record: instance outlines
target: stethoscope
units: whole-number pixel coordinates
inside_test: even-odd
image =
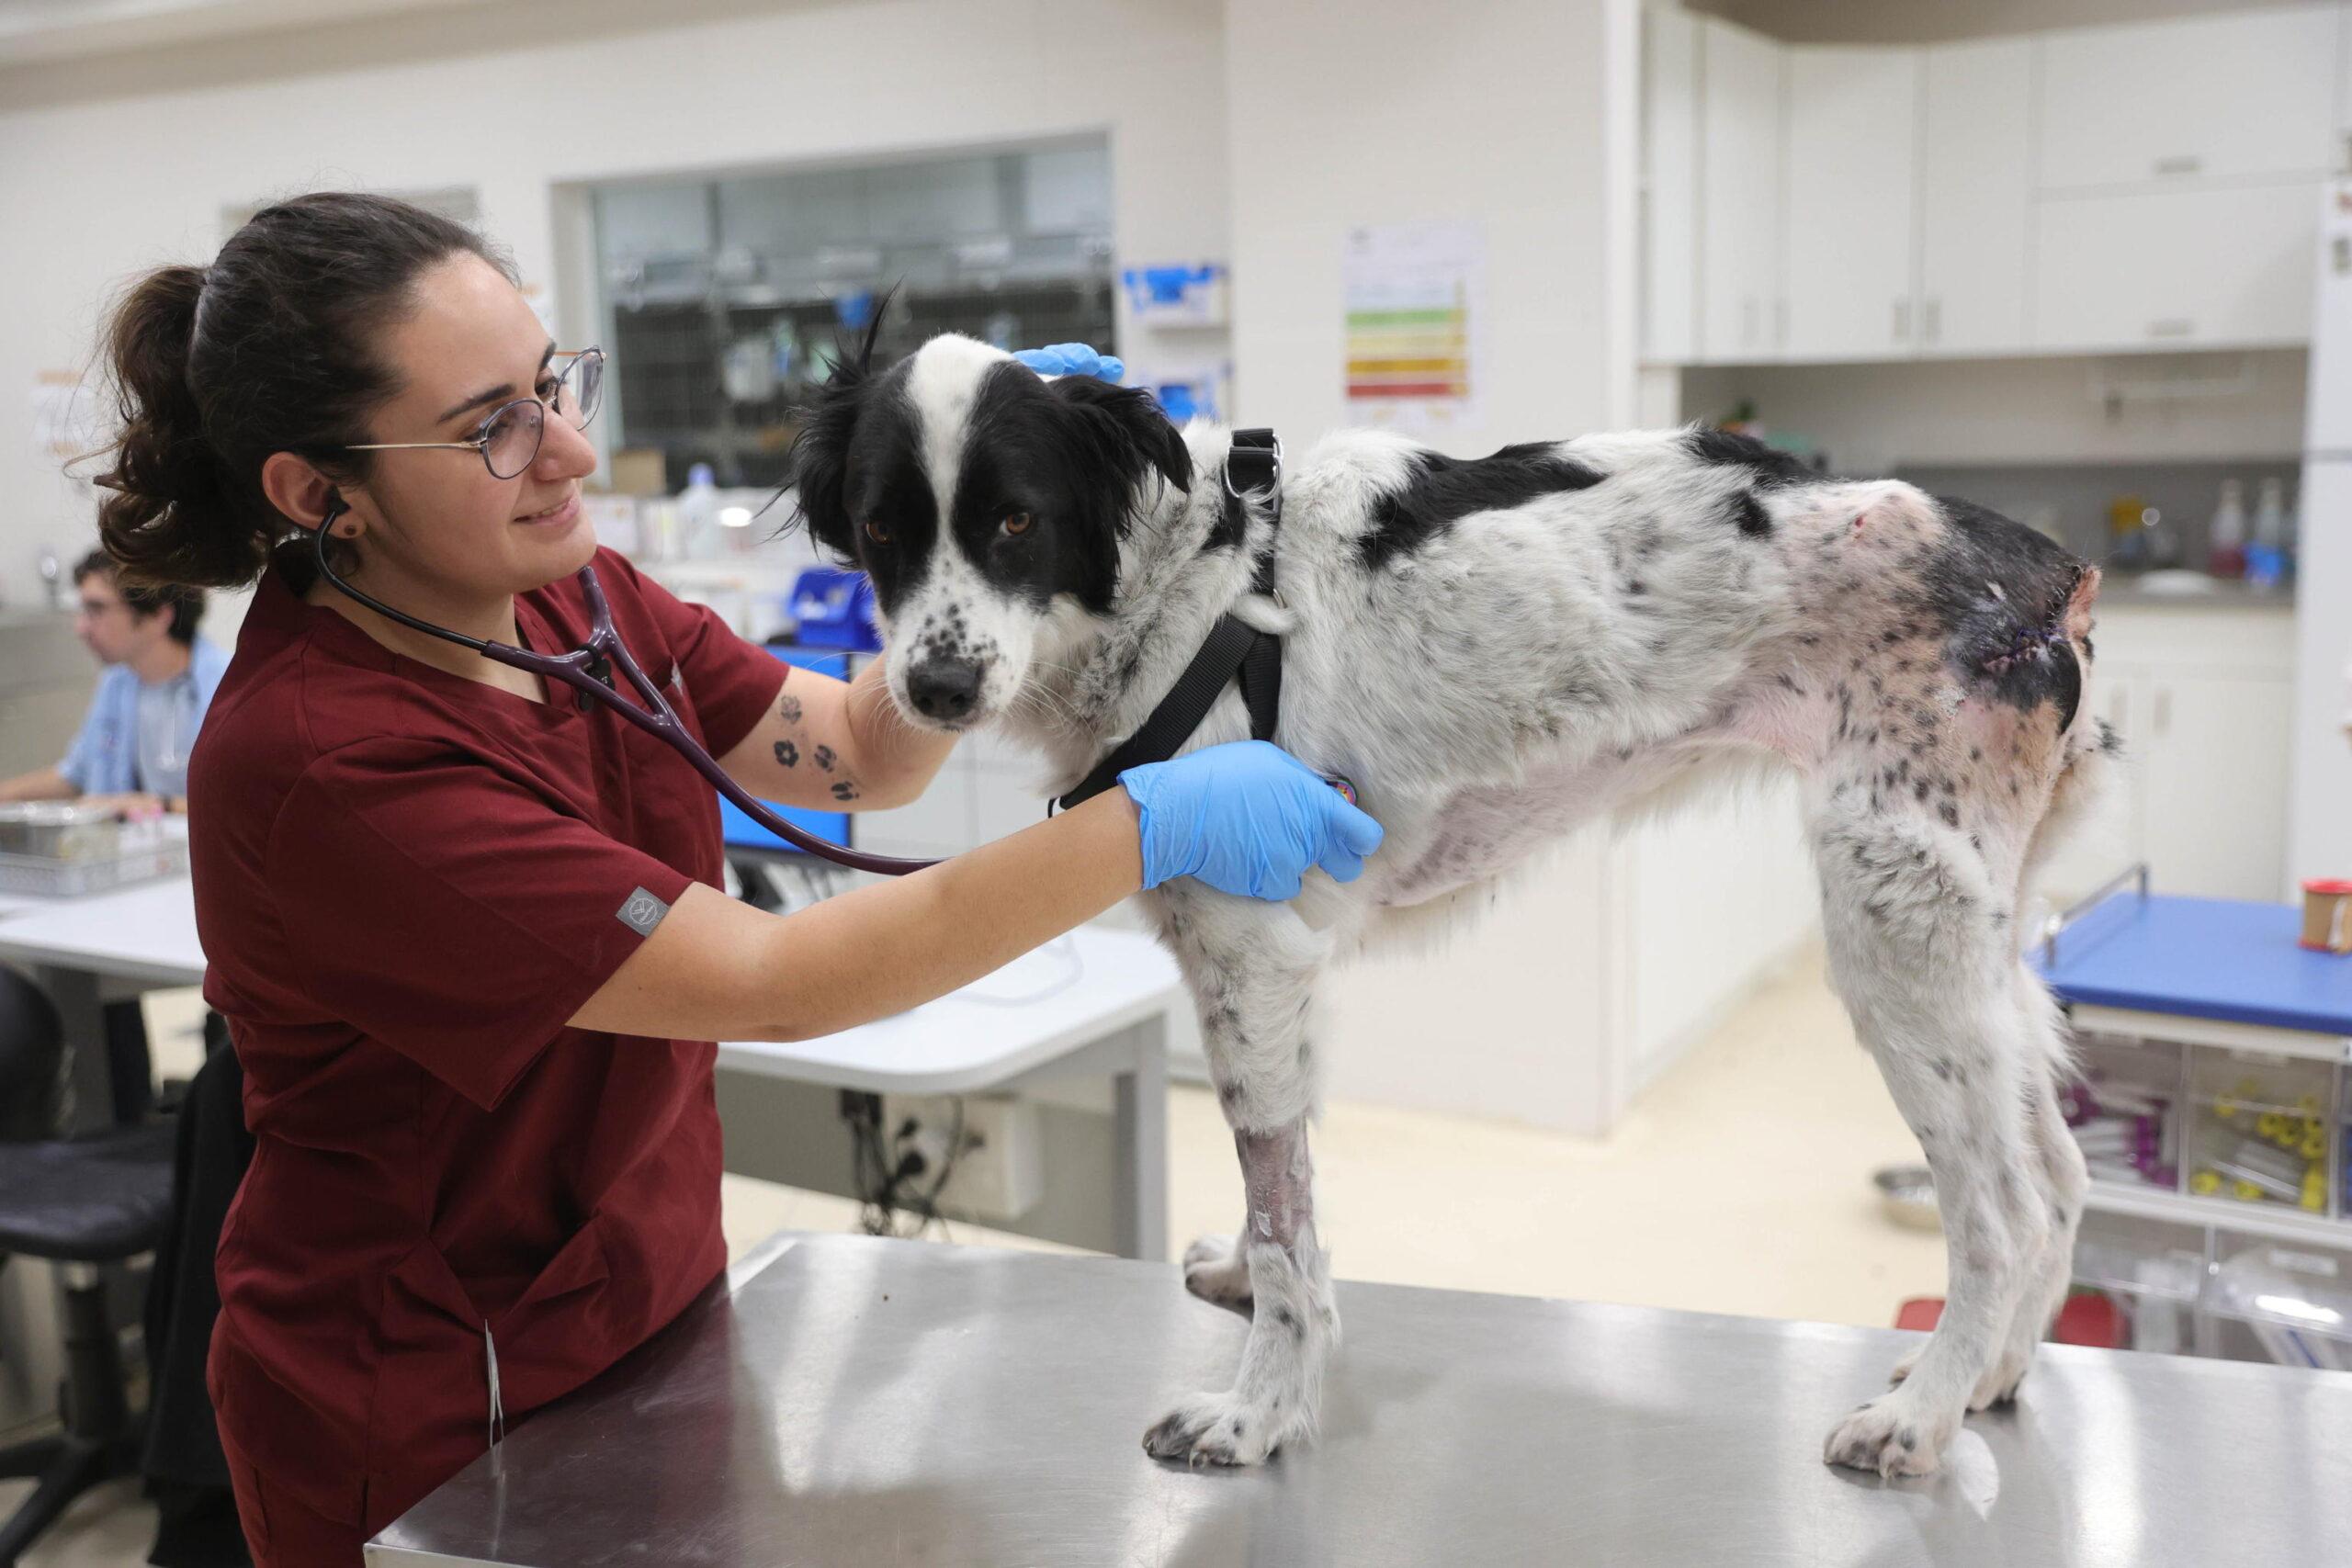
[[[564,655],[541,654],[494,640],[479,639],[398,611],[351,584],[333,569],[327,547],[330,524],[348,507],[335,495],[312,533],[314,559],[322,576],[347,597],[409,628],[470,649],[496,662],[559,682],[605,706],[680,753],[725,797],[758,825],[801,850],[851,869],[888,875],[901,875],[925,869],[939,862],[876,855],[833,844],[786,820],[733,780],[690,733],[620,639],[593,566],[583,566],[576,576],[591,615],[592,630],[583,645]],[[619,694],[610,675],[616,666],[645,705],[631,702]]]

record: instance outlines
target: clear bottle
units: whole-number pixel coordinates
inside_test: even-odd
[[[2254,540],[2275,549],[2283,550],[2287,543],[2286,513],[2283,479],[2275,476],[2263,479],[2259,489],[2254,525]]]
[[[2241,480],[2233,478],[2222,480],[2220,501],[2211,526],[2206,570],[2215,578],[2233,579],[2243,577],[2245,568],[2246,517]]]
[[[2252,537],[2246,548],[2246,577],[2251,583],[2263,588],[2277,588],[2287,577],[2290,532],[2282,479],[2273,476],[2261,480]]]
[[[694,559],[714,559],[725,553],[725,544],[719,537],[717,519],[718,498],[711,465],[697,462],[690,467],[687,484],[676,500],[681,558]]]

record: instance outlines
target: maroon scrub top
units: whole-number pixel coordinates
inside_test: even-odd
[[[217,1260],[221,1305],[208,1381],[224,1432],[268,1481],[325,1517],[379,1529],[485,1450],[489,1403],[485,1328],[494,1345],[505,1412],[513,1419],[588,1380],[666,1324],[723,1269],[713,1043],[587,1032],[565,1022],[639,945],[692,881],[721,884],[720,827],[713,789],[679,754],[560,685],[540,704],[395,655],[334,612],[305,604],[274,570],[262,581],[190,764],[196,916],[209,964],[205,999],[226,1018],[245,1073],[244,1110],[257,1152],[226,1220]],[[715,756],[740,744],[775,700],[786,667],[638,574],[626,558],[600,549],[594,562],[620,636]],[[516,599],[520,636],[540,652],[574,648],[589,630],[582,592],[571,579]]]

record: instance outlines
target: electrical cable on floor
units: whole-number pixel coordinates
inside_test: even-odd
[[[920,1124],[910,1118],[894,1136],[885,1139],[880,1096],[844,1089],[840,1097],[841,1113],[848,1124],[852,1139],[853,1185],[860,1199],[860,1228],[865,1235],[918,1239],[936,1224],[944,1239],[953,1239],[938,1203],[964,1152],[966,1123],[961,1097],[952,1100],[953,1117],[946,1145],[936,1174],[927,1186],[920,1183],[929,1163],[919,1149],[910,1148],[893,1160],[890,1145],[913,1135]],[[912,1218],[912,1228],[902,1230],[898,1217],[903,1213]]]

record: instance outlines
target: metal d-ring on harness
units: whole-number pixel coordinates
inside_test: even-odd
[[[1048,803],[1048,813],[1075,807],[1110,788],[1124,770],[1173,758],[1230,683],[1238,678],[1255,739],[1272,740],[1279,714],[1282,665],[1281,637],[1256,629],[1229,612],[1220,617],[1182,676],[1141,726],[1069,793]],[[1270,538],[1257,563],[1252,592],[1283,604],[1272,580],[1281,518],[1282,445],[1270,428],[1236,429],[1223,473],[1225,517],[1221,531],[1237,539],[1246,538],[1246,502],[1251,496],[1262,497],[1270,506]]]

